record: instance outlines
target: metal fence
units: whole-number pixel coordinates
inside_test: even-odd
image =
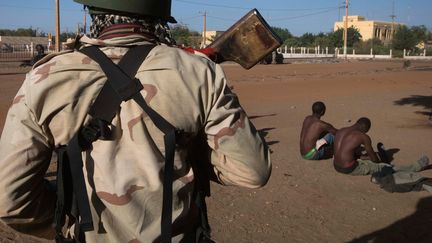
[[[43,53],[48,53],[53,52],[52,48],[47,45],[40,45],[42,44],[35,45],[31,43],[32,44],[12,44],[0,43],[0,61],[19,61],[30,60],[35,56],[38,54],[38,50],[41,51],[41,46],[43,49]]]

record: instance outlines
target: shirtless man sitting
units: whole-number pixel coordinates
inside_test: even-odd
[[[331,158],[333,149],[333,145],[334,135],[337,130],[332,125],[319,119],[325,114],[326,108],[323,102],[317,101],[312,106],[312,110],[313,114],[306,117],[304,120],[300,137],[300,151],[303,158],[309,160],[317,160]]]
[[[422,156],[417,162],[407,166],[393,166],[387,163],[380,163],[379,159],[372,147],[371,142],[371,138],[366,134],[369,130],[371,126],[370,120],[366,117],[362,117],[353,126],[342,128],[337,131],[334,142],[334,168],[341,173],[353,175],[369,175],[374,173],[391,174],[397,171],[404,171],[417,172],[423,170],[429,163],[429,158],[426,156]],[[359,150],[363,148],[367,152],[366,156],[360,156]]]

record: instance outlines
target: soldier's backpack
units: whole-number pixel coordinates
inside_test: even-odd
[[[90,150],[93,142],[99,139],[110,139],[110,124],[122,102],[132,99],[143,109],[158,129],[164,133],[165,159],[161,229],[161,242],[171,242],[172,232],[172,192],[174,156],[176,143],[182,133],[168,122],[147,104],[140,92],[143,88],[140,80],[134,78],[138,69],[155,45],[142,45],[131,48],[124,56],[116,66],[106,55],[95,46],[90,46],[78,50],[98,63],[107,77],[106,82],[89,110],[88,114],[92,117],[88,124],[82,127],[72,138],[67,145],[59,147],[56,151],[58,157],[57,178],[57,199],[54,223],[56,231],[56,242],[85,242],[84,232],[95,230],[93,224],[83,171],[82,152]],[[210,195],[208,182],[203,172],[198,172],[199,168],[192,162],[192,168],[197,176],[196,189],[194,193],[196,206],[200,209],[201,214],[197,231],[195,242],[210,242],[210,228],[208,223],[205,197]],[[66,215],[75,222],[75,239],[67,239],[62,232],[62,227],[65,223]]]

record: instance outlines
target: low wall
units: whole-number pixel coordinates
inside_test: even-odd
[[[347,54],[346,57],[347,59],[390,59],[393,57],[390,55],[379,55],[361,54]],[[337,54],[336,58],[345,58],[345,56],[342,54],[338,55]]]
[[[297,59],[314,58],[331,58],[336,56],[333,54],[309,54],[291,53],[280,53],[282,54],[284,59]]]
[[[403,58],[405,59],[416,60],[432,60],[432,56],[404,56]]]

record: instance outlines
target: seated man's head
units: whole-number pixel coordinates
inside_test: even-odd
[[[363,118],[358,119],[356,123],[358,126],[361,132],[366,133],[368,132],[371,126],[371,122],[369,118],[365,117],[361,117]]]
[[[324,103],[320,101],[318,101],[313,103],[312,108],[313,115],[316,115],[320,117],[324,115],[326,110],[326,107]]]

